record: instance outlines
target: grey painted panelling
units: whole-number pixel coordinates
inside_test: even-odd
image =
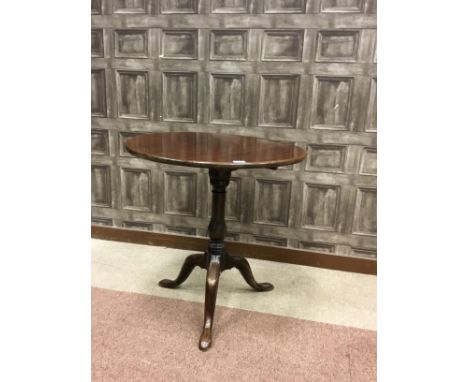
[[[362,9],[363,0],[321,0],[321,8],[322,12],[360,12]]]
[[[330,244],[322,243],[316,243],[318,242],[313,243],[301,241],[298,246],[303,249],[307,249],[313,251],[323,252],[328,253],[334,253],[335,251],[335,246]]]
[[[343,172],[346,158],[346,146],[326,145],[308,145],[308,156],[306,160],[306,170],[311,171],[334,172]]]
[[[119,117],[136,118],[148,118],[148,77],[146,72],[121,71],[117,71],[117,84],[119,97],[118,102]]]
[[[197,93],[197,78],[196,73],[172,72],[163,73],[163,117],[165,121],[196,122],[197,114],[197,103],[196,99]]]
[[[196,173],[190,173],[166,171],[164,174],[164,206],[166,214],[184,215],[195,216],[196,214],[196,198],[197,194],[196,189],[197,184],[196,181]]]
[[[348,78],[339,78],[315,77],[315,94],[312,110],[312,127],[321,128],[326,128],[347,129],[349,105],[352,83],[352,79]]]
[[[229,240],[306,249],[326,253],[376,259],[377,143],[376,1],[372,0],[162,0],[92,1],[91,82],[92,223],[132,229],[205,236],[210,214],[211,198],[207,171],[160,164],[133,157],[124,147],[125,139],[136,134],[155,131],[203,131],[215,133],[242,134],[295,143],[308,151],[307,159],[301,163],[274,171],[266,169],[236,171],[228,189],[226,211]]]
[[[347,61],[352,62],[357,60],[359,33],[358,31],[321,31],[318,36],[319,36],[317,52],[317,61]]]
[[[109,134],[107,130],[93,129],[91,132],[91,153],[97,155],[109,155]]]
[[[248,13],[248,0],[211,0],[211,5],[212,3],[211,9],[213,13]]]
[[[162,57],[176,59],[196,59],[198,55],[198,30],[162,30]]]
[[[243,124],[244,109],[245,79],[245,75],[225,74],[211,74],[211,82],[210,119],[212,123],[237,124]]]
[[[264,30],[263,41],[262,60],[267,61],[302,61],[303,34],[303,30]]]
[[[102,29],[101,29],[95,29],[91,31],[91,56],[94,57],[103,57],[104,55],[103,31]]]
[[[255,185],[255,200],[254,204],[255,218],[254,222],[262,224],[281,225],[287,226],[288,224],[290,197],[291,199],[291,183],[287,181],[279,181],[267,179],[257,179]]]
[[[303,13],[305,10],[305,0],[264,0],[264,13]]]
[[[106,117],[106,93],[105,70],[92,70],[91,77],[91,112],[92,116],[99,116]]]
[[[304,226],[313,228],[331,230],[335,230],[336,226],[337,212],[338,208],[340,188],[336,186],[310,184],[306,184],[305,188],[304,207]]]
[[[101,0],[91,0],[91,13],[94,14],[101,14],[102,10],[102,7]]]
[[[161,13],[197,13],[198,7],[198,0],[161,0]]]
[[[243,60],[247,59],[247,51],[248,31],[244,30],[234,30],[230,29],[228,30],[217,30],[211,31],[211,43],[210,47],[211,57],[212,60]]]
[[[131,14],[138,13],[136,14],[143,13],[147,13],[147,2],[150,0],[113,0],[114,6],[114,13],[126,13]]]
[[[259,106],[259,126],[285,127],[295,127],[296,123],[296,116],[298,100],[299,76],[277,75],[262,75],[261,80],[261,94]]]
[[[362,156],[361,157],[360,170],[360,174],[367,175],[376,175],[377,173],[377,150],[372,148],[363,148]]]
[[[125,57],[144,58],[148,56],[148,43],[147,30],[117,30],[114,35],[115,43],[115,57]]]
[[[377,231],[377,221],[376,217],[377,211],[377,194],[376,190],[370,189],[359,188],[357,191],[356,203],[354,217],[355,215],[353,228],[354,228],[353,232],[359,234],[376,235]]]
[[[151,178],[150,171],[144,169],[122,168],[121,171],[122,208],[138,210],[150,211],[151,207]]]
[[[110,166],[103,166],[93,165],[91,173],[92,195],[92,205],[96,206],[111,207],[111,181]]]

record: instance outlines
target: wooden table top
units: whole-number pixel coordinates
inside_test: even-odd
[[[306,156],[305,150],[290,143],[278,142],[252,137],[211,133],[183,132],[162,132],[158,133],[141,134],[129,139],[126,144],[128,151],[137,156],[159,162],[177,165],[195,167],[240,169],[245,168],[275,168],[281,166],[293,164],[302,161]]]

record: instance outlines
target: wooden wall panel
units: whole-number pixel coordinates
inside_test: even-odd
[[[196,73],[184,72],[165,72],[163,75],[163,91],[162,95],[163,107],[163,117],[165,121],[196,122],[197,116],[197,80]]]
[[[146,72],[124,71],[117,71],[118,103],[119,116],[126,118],[148,118],[148,76]]]
[[[236,124],[243,124],[244,114],[245,75],[221,74],[211,74],[210,95],[211,93],[210,106],[210,121],[213,123]]]
[[[91,75],[91,116],[99,116],[106,117],[106,89],[105,70],[92,70]]]
[[[305,10],[305,0],[264,0],[264,13],[303,13]]]
[[[257,179],[255,185],[255,199],[254,206],[255,218],[254,222],[256,223],[287,226],[288,222],[291,193],[291,186],[290,182],[284,181],[279,181],[267,179]]]
[[[115,57],[144,58],[148,56],[148,43],[147,30],[117,30],[114,35],[115,47]]]
[[[94,206],[111,207],[111,181],[110,168],[107,166],[103,166],[93,165],[91,173],[92,193],[92,205]]]
[[[151,209],[151,180],[150,171],[144,169],[126,168],[122,168],[121,171],[122,208],[127,209],[150,211]]]
[[[211,9],[212,13],[248,13],[249,9],[248,8],[248,0],[211,0]]]
[[[348,124],[349,108],[352,83],[352,79],[346,78],[315,77],[315,94],[314,101],[312,108],[312,127],[318,128],[341,129],[348,129]]]
[[[196,59],[198,56],[198,30],[162,30],[162,58],[181,59]]]
[[[261,80],[261,95],[259,103],[259,126],[286,127],[295,127],[296,123],[296,115],[298,99],[299,76],[279,75],[262,75]]]
[[[236,171],[228,190],[226,214],[229,240],[303,249],[337,255],[375,259],[377,236],[377,144],[376,0],[102,0],[91,2],[92,23],[91,40],[92,69],[91,84],[92,224],[201,236],[205,235],[210,215],[211,197],[207,171],[153,163],[133,156],[125,150],[124,141],[135,134],[156,131],[205,131],[215,133],[242,134],[295,143],[307,150],[307,159],[301,163],[273,171],[265,169]]]
[[[211,31],[211,43],[210,47],[211,57],[212,60],[247,60],[248,31],[244,30],[236,30],[231,29],[227,30],[215,30]]]
[[[167,171],[164,174],[164,210],[166,214],[183,215],[196,216],[196,198],[197,194],[196,189],[196,173],[191,173]]]

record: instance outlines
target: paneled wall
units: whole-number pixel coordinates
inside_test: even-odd
[[[125,139],[137,133],[155,131],[204,131],[217,133],[242,134],[291,142],[307,149],[309,157],[301,163],[276,170],[234,171],[227,198],[228,239],[369,258],[376,258],[376,131],[376,0],[92,0],[92,88],[92,223],[134,229],[205,236],[209,217],[211,198],[207,171],[154,163],[132,157],[124,148]]]

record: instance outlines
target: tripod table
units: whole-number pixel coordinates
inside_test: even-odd
[[[212,331],[218,284],[221,272],[228,269],[234,268],[238,269],[245,280],[253,289],[260,292],[273,290],[273,285],[267,282],[259,283],[255,280],[248,262],[244,257],[232,256],[225,251],[224,238],[226,230],[225,217],[225,201],[226,189],[229,183],[232,171],[239,169],[264,168],[276,169],[277,167],[297,163],[303,160],[306,156],[305,150],[290,143],[278,142],[254,137],[208,133],[186,132],[163,132],[157,133],[141,134],[129,139],[126,144],[129,151],[134,155],[153,161],[182,166],[208,168],[212,192],[212,208],[211,219],[208,227],[209,241],[208,247],[204,254],[196,254],[188,256],[175,280],[164,279],[159,282],[160,286],[166,288],[175,288],[185,281],[196,266],[207,270],[205,293],[205,305],[204,324],[198,347],[205,352],[211,345],[212,339]]]

